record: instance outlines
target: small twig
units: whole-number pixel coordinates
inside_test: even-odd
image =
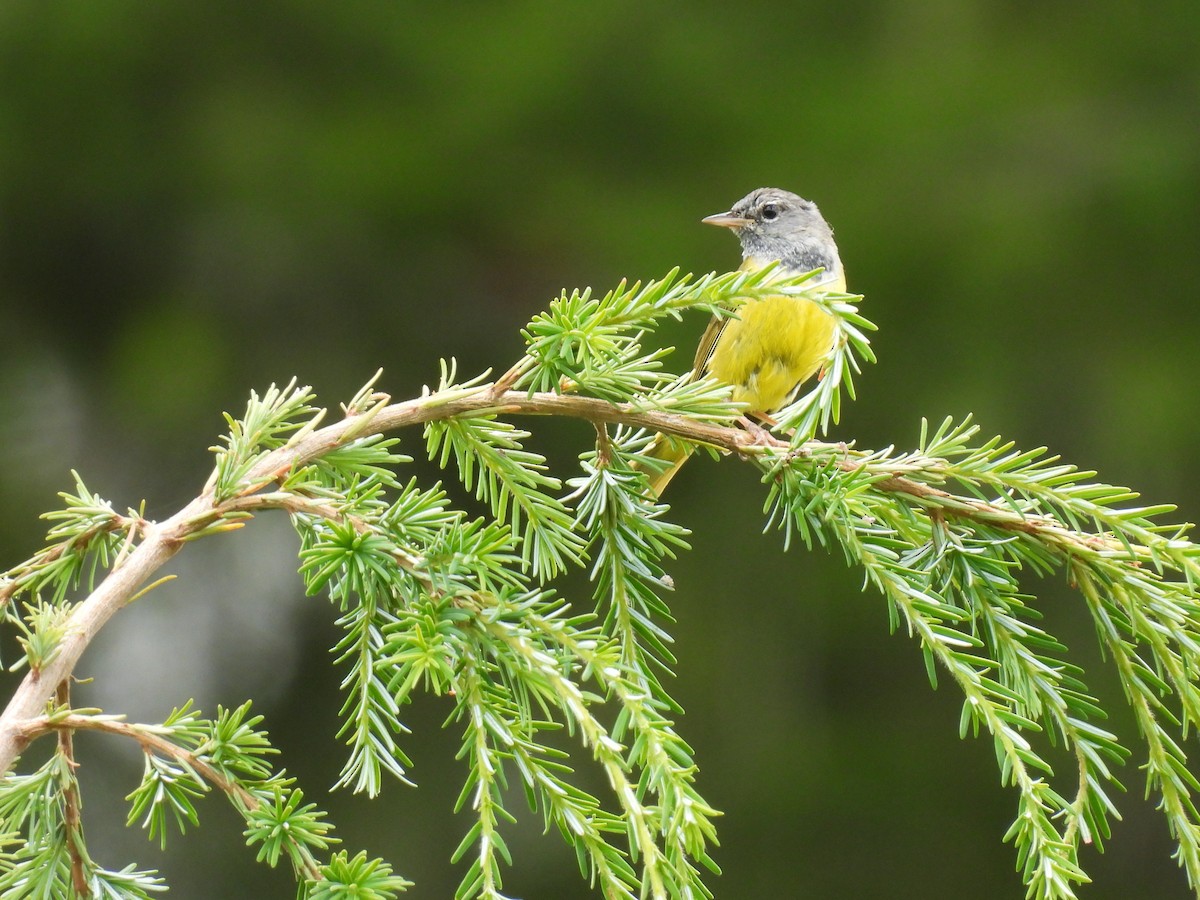
[[[89,894],[83,845],[80,814],[81,804],[78,782],[73,773],[78,765],[74,760],[73,741],[73,730],[69,728],[58,729],[58,750],[72,772],[72,777],[63,790],[65,841],[69,859],[73,889],[78,897],[87,897]],[[60,708],[70,708],[70,684],[68,678],[58,684],[56,692],[56,705]]]
[[[96,717],[78,714],[39,716],[26,721],[20,730],[22,739],[27,744],[43,734],[56,730],[60,735],[78,730],[89,730],[121,736],[135,740],[147,754],[155,753],[178,761],[248,810],[259,809],[259,801],[236,781],[227,777],[214,767],[190,751],[152,732],[149,728],[128,723],[112,717]]]
[[[525,372],[534,364],[534,360],[529,356],[525,356],[491,385],[489,389],[489,395],[494,398],[499,396],[511,389]]]
[[[148,523],[144,518],[118,517],[120,527],[125,529],[126,535],[121,547],[112,565],[114,570],[120,567],[133,547],[135,541]]]
[[[604,468],[608,467],[611,463],[613,454],[612,451],[612,443],[606,426],[600,423],[592,422],[597,435],[597,463],[599,467]]]
[[[371,530],[370,525],[359,517],[351,515],[328,503],[322,502],[300,493],[273,492],[273,493],[237,497],[222,506],[223,511],[249,512],[266,509],[280,509],[292,515],[303,514],[325,519],[331,522],[351,525],[357,534],[365,534]],[[397,547],[397,552],[392,554],[398,565],[407,571],[432,590],[432,580],[421,568],[422,559]]]
[[[99,526],[94,527],[70,539],[59,542],[40,551],[30,560],[4,574],[0,574],[0,608],[7,604],[12,597],[21,590],[31,574],[44,568],[57,560],[65,553],[85,548],[93,540],[102,535],[129,527],[134,521],[125,516],[115,515],[112,519]],[[23,576],[12,577],[17,571],[23,571]]]

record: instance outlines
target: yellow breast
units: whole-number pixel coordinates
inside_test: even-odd
[[[800,384],[817,373],[830,354],[834,336],[834,319],[816,304],[803,298],[775,295],[747,302],[739,309],[738,318],[726,322],[709,359],[708,370],[714,377],[733,386],[733,400],[748,404],[749,412],[770,413],[787,404]],[[832,290],[843,289],[830,284]]]

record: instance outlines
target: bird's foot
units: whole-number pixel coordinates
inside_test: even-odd
[[[739,416],[738,422],[752,437],[755,444],[766,445],[772,443],[775,439],[768,429],[758,422],[748,416]],[[769,427],[777,424],[771,417],[764,414],[756,414],[757,418],[761,420]]]

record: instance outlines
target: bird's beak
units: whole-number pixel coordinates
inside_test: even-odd
[[[716,226],[735,229],[745,227],[751,223],[750,219],[740,216],[734,215],[731,211],[708,216],[702,219],[702,223],[708,224]]]

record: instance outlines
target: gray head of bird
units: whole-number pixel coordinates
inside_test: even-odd
[[[780,260],[786,268],[801,271],[824,268],[827,276],[838,274],[841,265],[832,230],[821,214],[816,204],[791,192],[775,188],[760,188],[743,197],[726,212],[703,218],[704,223],[730,228],[740,239],[744,259],[756,267]]]

